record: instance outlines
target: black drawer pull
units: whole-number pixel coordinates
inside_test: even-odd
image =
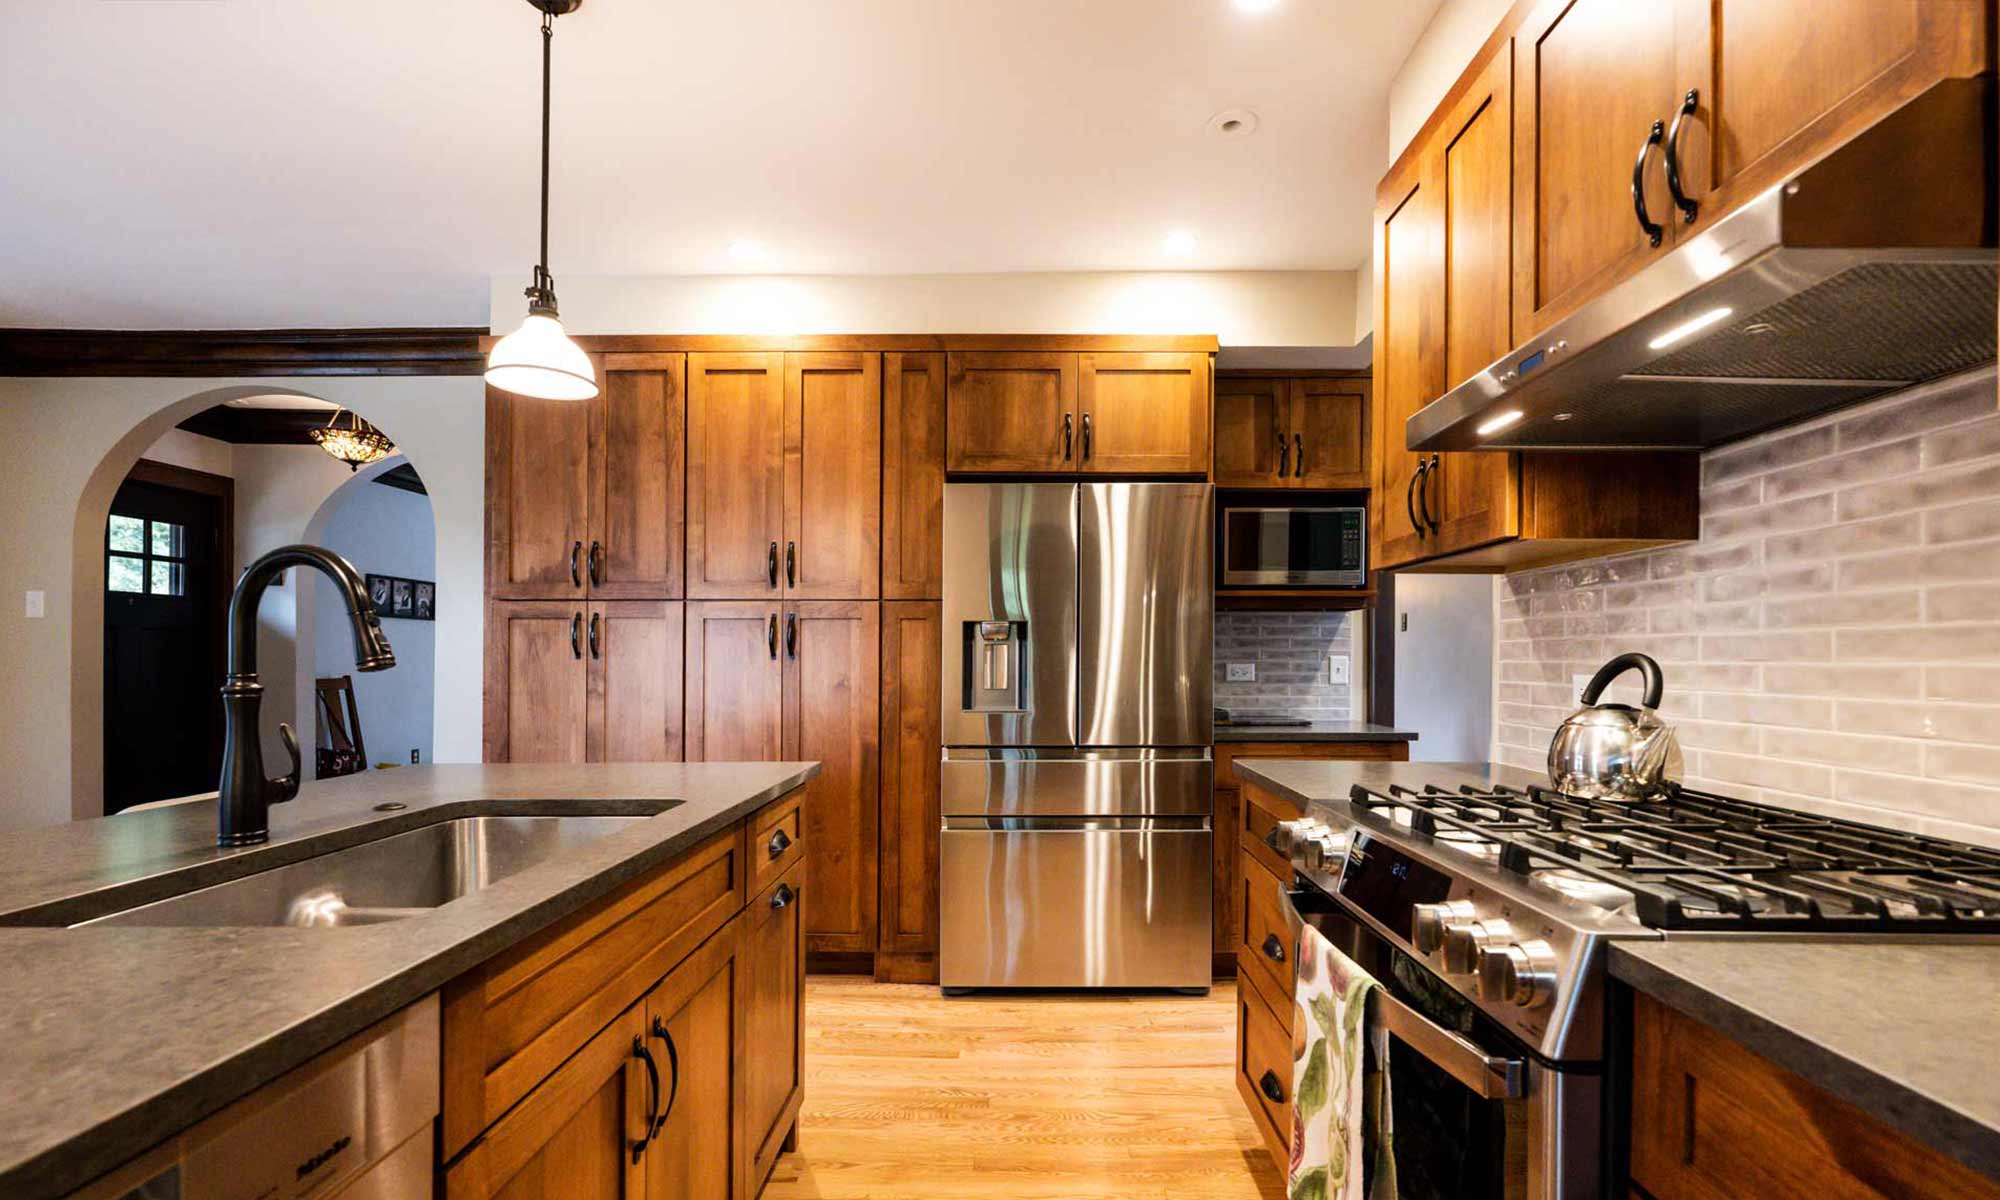
[[[1263,943],[1262,949],[1265,954],[1274,961],[1281,963],[1286,962],[1286,955],[1283,942],[1276,933],[1269,933]]]
[[[1273,1102],[1281,1104],[1285,1102],[1285,1096],[1283,1088],[1274,1073],[1268,1070],[1262,1074],[1259,1083],[1259,1088],[1266,1097]]]
[[[796,891],[788,884],[780,884],[773,894],[770,903],[770,907],[775,910],[783,909],[793,903],[797,896]]]
[[[768,854],[771,859],[777,859],[789,848],[792,843],[790,838],[782,828],[773,833],[768,843]]]

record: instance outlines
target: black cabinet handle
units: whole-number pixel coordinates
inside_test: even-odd
[[[1420,461],[1418,468],[1412,475],[1406,488],[1406,508],[1411,526],[1420,539],[1425,535],[1426,527],[1423,521],[1419,518],[1416,508],[1416,495],[1418,487],[1429,469],[1428,461]]]
[[[1433,454],[1428,461],[1425,481],[1419,490],[1419,508],[1432,534],[1437,536],[1441,531],[1440,517],[1442,505],[1442,496],[1440,491],[1440,502],[1436,513],[1428,502],[1429,490],[1441,477],[1441,463],[1438,454]]]
[[[1276,933],[1269,933],[1262,946],[1263,952],[1274,961],[1282,963],[1287,959],[1283,942]]]
[[[593,612],[589,618],[588,643],[590,651],[590,655],[593,660],[600,658],[600,614]]]
[[[1072,457],[1073,414],[1065,413],[1063,417],[1063,461],[1070,461]]]
[[[768,643],[770,658],[775,661],[778,656],[777,630],[778,618],[775,612],[769,615],[768,636]]]
[[[1274,1073],[1268,1070],[1262,1074],[1258,1086],[1265,1096],[1275,1103],[1284,1103],[1285,1099],[1284,1090]]]
[[[570,628],[570,642],[572,649],[573,657],[579,660],[583,657],[580,643],[582,618],[580,613],[573,613]]]
[[[1082,459],[1087,462],[1092,456],[1092,418],[1090,412],[1084,412],[1082,416],[1081,434],[1082,452]]]
[[[1634,164],[1632,175],[1631,188],[1636,216],[1643,233],[1648,237],[1650,245],[1656,247],[1660,245],[1663,237],[1663,227],[1650,218],[1644,194],[1643,177],[1645,164],[1652,149],[1663,141],[1665,130],[1664,123],[1656,120],[1652,125],[1647,138],[1643,143]]]
[[[792,843],[790,838],[782,828],[773,833],[768,843],[768,857],[774,860],[782,856]]]
[[[788,884],[781,883],[773,893],[770,903],[770,907],[775,910],[780,910],[792,904],[797,896],[796,891]]]
[[[767,554],[767,574],[769,586],[773,588],[778,587],[778,544],[775,540],[769,543]]]
[[[631,1159],[633,1163],[639,1162],[655,1131],[655,1122],[659,1120],[659,1110],[661,1091],[661,1082],[657,1064],[646,1047],[642,1037],[635,1035],[632,1041],[632,1056],[642,1060],[647,1070],[650,1086],[646,1134],[630,1143]]]
[[[789,540],[786,544],[785,557],[785,571],[787,587],[796,587],[796,543]]]
[[[569,554],[569,571],[574,587],[582,587],[579,562],[582,546],[581,541],[573,541],[571,550]]]
[[[669,1119],[678,1096],[678,1054],[676,1044],[664,1022],[657,1016],[653,1016],[650,1035],[663,1043],[668,1058],[669,1080],[665,1103],[651,1129],[650,1138],[656,1138]]]
[[[1277,443],[1279,451],[1278,478],[1284,478],[1290,473],[1290,457],[1289,442],[1282,431],[1277,434]]]
[[[1672,200],[1679,209],[1685,223],[1691,223],[1697,218],[1698,202],[1686,195],[1682,186],[1678,156],[1679,137],[1684,120],[1695,112],[1699,105],[1699,89],[1690,89],[1686,94],[1667,134],[1664,146],[1665,177]]]
[[[797,660],[797,618],[796,613],[786,613],[786,620],[785,644],[787,658]]]
[[[1294,456],[1294,477],[1303,477],[1305,460],[1303,450],[1302,435],[1295,432],[1293,436]]]
[[[587,573],[590,583],[594,586],[600,583],[600,562],[602,550],[600,542],[592,539],[587,556]]]

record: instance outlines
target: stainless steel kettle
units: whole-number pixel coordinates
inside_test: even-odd
[[[1547,766],[1553,786],[1562,793],[1583,798],[1630,801],[1654,799],[1677,791],[1683,770],[1683,760],[1674,729],[1660,720],[1655,711],[1663,696],[1663,674],[1655,659],[1640,653],[1624,653],[1612,659],[1597,671],[1582,693],[1583,707],[1568,717],[1554,735]],[[1632,670],[1640,672],[1644,685],[1641,708],[1598,700],[1615,677]]]

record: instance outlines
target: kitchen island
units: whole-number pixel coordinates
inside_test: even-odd
[[[581,913],[607,910],[698,856],[731,896],[702,910],[711,926],[733,917],[753,879],[738,837],[818,772],[812,763],[638,765],[480,765],[403,768],[306,785],[296,801],[274,808],[269,845],[217,849],[215,804],[203,802],[0,835],[0,1099],[0,1194],[25,1200],[61,1196],[150,1149],[416,1001],[445,988],[445,1123],[452,1125],[453,987],[488,963],[566,931]],[[581,815],[648,816],[435,908],[398,920],[348,928],[67,926],[465,815]],[[795,797],[788,828],[786,868],[798,857]]]

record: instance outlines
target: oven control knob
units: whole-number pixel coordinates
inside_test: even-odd
[[[1485,948],[1501,946],[1511,939],[1511,931],[1506,921],[1498,918],[1491,918],[1481,921],[1471,921],[1448,924],[1444,931],[1443,954],[1444,966],[1449,974],[1472,974],[1478,970],[1480,954]]]
[[[1411,941],[1418,953],[1424,955],[1433,954],[1444,945],[1446,927],[1451,924],[1471,921],[1474,915],[1472,903],[1467,900],[1462,899],[1444,902],[1413,905],[1411,924]]]
[[[1553,950],[1546,941],[1532,940],[1527,942],[1491,946],[1480,954],[1478,966],[1478,986],[1481,997],[1490,1002],[1508,1002],[1524,1008],[1536,1007],[1552,998],[1557,982],[1557,961]]]

